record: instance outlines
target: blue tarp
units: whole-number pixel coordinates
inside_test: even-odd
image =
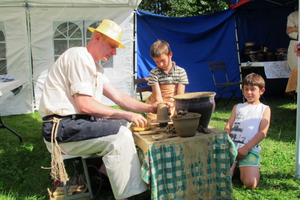
[[[235,19],[234,10],[229,10],[218,13],[196,17],[172,18],[160,15],[155,15],[140,11],[137,11],[137,78],[149,77],[149,71],[156,66],[149,52],[151,46],[156,40],[161,39],[167,41],[170,45],[173,56],[173,60],[177,65],[182,67],[186,70],[190,83],[186,88],[186,92],[216,91],[209,67],[209,62],[218,62],[222,61],[227,63],[230,81],[239,81],[239,65],[238,61],[235,28]]]
[[[289,43],[289,39],[286,33],[287,16],[295,10],[298,0],[274,0],[270,1],[262,0],[232,0],[232,9],[217,13],[196,17],[174,18],[137,11],[137,78],[149,77],[150,70],[156,67],[154,62],[149,54],[150,45],[158,39],[166,40],[170,44],[173,55],[173,60],[180,66],[184,68],[187,72],[190,83],[186,88],[186,92],[211,91],[216,91],[211,74],[208,63],[222,61],[227,63],[230,81],[239,81],[240,74],[239,69],[237,43],[239,47],[240,62],[248,62],[244,58],[243,51],[246,42],[254,42],[258,50],[261,45],[267,46],[269,50],[275,52],[277,48],[287,48]],[[237,26],[238,37],[236,37],[235,26],[235,21]]]
[[[246,42],[254,42],[257,49],[260,49],[260,46],[263,45],[267,46],[269,51],[276,52],[276,48],[287,48],[290,40],[286,33],[287,16],[295,10],[295,6],[298,4],[298,0],[274,0],[270,1],[262,0],[232,0],[232,5],[240,5],[237,7],[235,7],[236,11],[236,20],[237,24],[239,45],[241,50],[241,61],[245,62],[243,53],[243,49]]]

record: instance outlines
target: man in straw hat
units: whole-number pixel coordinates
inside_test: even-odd
[[[96,154],[101,156],[104,164],[100,168],[100,172],[108,176],[114,195],[115,199],[125,199],[129,197],[143,192],[147,189],[146,184],[140,179],[140,165],[131,131],[128,128],[128,122],[133,122],[137,125],[142,127],[146,126],[147,121],[142,115],[135,112],[156,112],[158,103],[152,105],[143,103],[118,91],[109,81],[103,72],[103,68],[98,62],[99,60],[106,61],[112,56],[116,54],[117,47],[126,48],[121,43],[122,29],[114,22],[110,20],[104,19],[96,29],[89,27],[89,29],[92,33],[91,39],[86,47],[74,47],[67,50],[59,57],[50,70],[47,78],[45,82],[39,109],[40,116],[43,117],[43,133],[44,140],[48,149],[52,154],[53,158],[51,175],[54,180],[64,181],[68,178],[60,162],[58,165],[57,162],[61,157],[61,153],[78,155],[83,154]],[[101,99],[103,95],[107,97],[121,107],[134,112],[127,111],[106,106],[101,103]]]

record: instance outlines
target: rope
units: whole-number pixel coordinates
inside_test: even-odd
[[[51,172],[50,174],[52,179],[54,180],[58,180],[62,182],[64,182],[68,181],[68,176],[65,169],[63,160],[62,153],[66,154],[60,147],[56,139],[57,135],[58,128],[59,126],[59,122],[64,118],[59,118],[53,117],[53,123],[51,135],[51,149],[52,153],[51,168]]]
[[[51,134],[51,151],[52,155],[51,166],[51,170],[50,174],[51,178],[55,181],[66,182],[68,181],[68,176],[66,172],[63,160],[62,153],[66,154],[60,147],[56,139],[57,135],[58,128],[59,126],[59,122],[66,118],[59,118],[53,117],[53,119],[51,120],[46,120],[42,122],[53,122],[53,124]],[[48,169],[50,168],[42,167],[44,169]]]

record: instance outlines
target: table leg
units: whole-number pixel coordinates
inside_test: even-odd
[[[19,137],[21,143],[22,141],[22,137],[16,132],[10,128],[6,125],[4,123],[2,120],[1,114],[0,116],[0,122],[1,126],[0,124],[0,129],[4,129],[5,128],[12,132],[13,133],[18,137]]]

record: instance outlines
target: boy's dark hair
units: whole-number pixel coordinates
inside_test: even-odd
[[[251,73],[247,75],[242,81],[242,85],[244,88],[244,85],[258,86],[260,89],[265,88],[265,82],[263,78],[259,74],[253,73]]]
[[[152,58],[158,57],[162,55],[163,54],[169,55],[169,54],[171,51],[169,44],[166,41],[162,40],[156,40],[158,41],[154,42],[150,48],[150,54]]]

